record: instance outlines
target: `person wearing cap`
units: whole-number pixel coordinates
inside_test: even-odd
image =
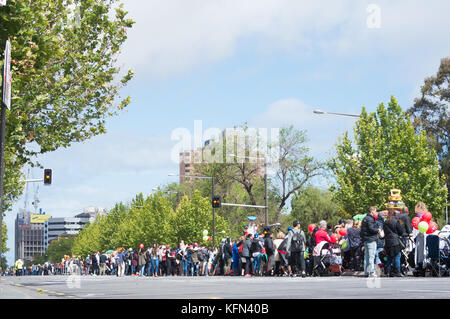
[[[251,250],[251,254],[253,258],[253,265],[254,275],[260,276],[261,255],[261,251],[263,247],[262,243],[261,242],[259,234],[255,233],[252,241]]]
[[[304,232],[300,228],[300,223],[297,219],[293,223],[293,228],[287,235],[287,241],[286,250],[291,257],[292,262],[291,267],[292,271],[291,272],[293,276],[296,276],[296,273],[300,274],[304,278],[306,275],[305,268],[305,262],[304,255],[306,239]]]

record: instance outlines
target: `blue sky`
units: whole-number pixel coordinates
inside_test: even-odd
[[[372,112],[381,101],[387,103],[393,93],[405,110],[417,95],[425,77],[435,74],[442,58],[450,55],[450,25],[447,18],[450,7],[449,1],[300,1],[278,0],[240,1],[228,0],[217,1],[197,0],[187,1],[125,0],[125,7],[136,22],[119,58],[119,66],[136,71],[135,77],[120,94],[131,96],[132,101],[126,111],[108,121],[107,134],[40,157],[39,161],[46,167],[53,169],[53,186],[39,188],[41,208],[53,217],[71,216],[92,205],[109,208],[118,201],[128,201],[138,192],[150,193],[152,188],[178,180],[166,175],[177,172],[178,164],[171,161],[170,155],[177,142],[171,140],[172,130],[182,127],[193,132],[194,120],[202,120],[204,129],[215,127],[223,130],[247,122],[255,128],[275,128],[290,124],[307,131],[312,155],[322,159],[328,156],[337,138],[353,126],[355,119],[312,114],[312,110],[319,108],[327,111],[359,113],[363,105]],[[8,228],[8,262],[12,263],[14,256],[14,220],[18,208],[25,205],[22,197],[5,218]],[[370,28],[368,22],[376,20],[378,28]],[[33,170],[34,178],[40,177],[43,171]],[[33,198],[33,185],[30,185],[29,199]],[[368,4],[375,4],[378,11],[371,10]]]

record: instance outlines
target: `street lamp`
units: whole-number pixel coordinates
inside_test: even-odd
[[[172,174],[168,174],[168,176],[176,176],[188,178],[207,179],[211,179],[212,185],[212,191],[211,200],[214,195],[214,177],[212,176],[206,176],[188,175],[183,175],[171,173]],[[213,231],[213,247],[215,247],[215,209],[216,208],[212,207],[213,217],[212,223]]]
[[[265,194],[265,225],[268,225],[268,198],[267,179],[267,159],[264,155],[263,160],[264,158],[264,168],[265,172],[264,174]],[[260,159],[258,157],[244,156],[240,156],[233,154],[227,154],[230,156],[238,158],[258,159]]]
[[[328,114],[344,116],[353,117],[359,118],[360,116],[361,115],[351,114],[341,113],[329,112],[318,109],[317,109],[313,111],[313,113],[318,114]]]

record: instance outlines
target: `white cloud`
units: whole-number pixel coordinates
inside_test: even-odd
[[[337,136],[341,136],[345,131],[349,131],[352,137],[352,129],[355,122],[355,118],[329,115],[325,114],[321,115],[313,113],[316,108],[308,105],[296,98],[287,98],[275,102],[269,105],[263,113],[257,116],[250,122],[250,126],[260,128],[260,127],[279,128],[291,125],[298,129],[305,130],[308,138],[307,146],[311,149],[311,154],[322,159],[328,157],[333,147],[337,140]]]
[[[193,68],[200,66],[206,67],[234,55],[240,42],[254,44],[260,52],[288,52],[299,55],[308,54],[354,55],[363,54],[392,54],[406,57],[405,61],[410,62],[412,57],[425,54],[433,58],[447,54],[450,50],[450,43],[444,40],[449,38],[450,33],[447,14],[450,10],[450,1],[426,1],[412,0],[394,1],[380,0],[373,2],[381,8],[381,29],[371,29],[367,27],[367,6],[374,1],[334,1],[264,0],[246,1],[228,0],[208,1],[204,0],[178,1],[153,0],[149,1],[135,0],[127,0],[125,6],[132,18],[137,22],[131,30],[121,59],[127,66],[137,70],[137,76],[144,76],[148,78],[160,78],[189,71]]]

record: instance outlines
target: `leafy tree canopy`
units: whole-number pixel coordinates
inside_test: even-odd
[[[355,141],[351,141],[346,132],[337,144],[335,155],[330,162],[330,166],[336,177],[337,184],[333,188],[334,198],[344,212],[350,214],[367,212],[368,208],[373,205],[383,210],[388,199],[390,189],[401,189],[403,200],[409,208],[413,208],[418,201],[424,201],[436,218],[443,215],[447,193],[444,178],[439,176],[439,164],[437,160],[436,152],[428,147],[428,141],[424,131],[417,135],[410,121],[397,103],[396,98],[392,96],[387,108],[382,102],[374,113],[367,113],[363,107],[359,121],[355,125],[354,131]]]

